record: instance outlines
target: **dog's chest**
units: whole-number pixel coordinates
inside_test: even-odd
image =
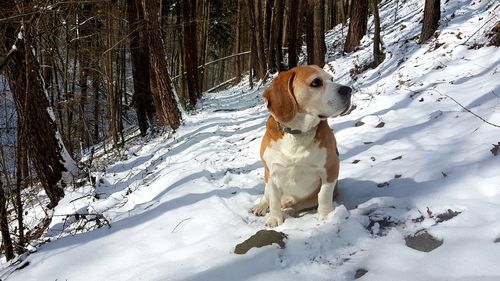
[[[265,161],[270,173],[271,178],[282,187],[288,190],[283,190],[285,194],[292,194],[301,197],[307,196],[312,190],[316,189],[320,181],[321,176],[325,173],[326,153],[326,149],[320,147],[318,142],[314,140],[314,135],[303,134],[298,136],[286,134],[283,138],[272,143],[266,150],[263,155],[263,160]]]
[[[275,141],[266,150],[263,156],[264,160],[268,164],[278,164],[285,167],[294,166],[310,166],[323,167],[326,160],[326,149],[319,147],[319,143],[314,139],[314,135],[311,133],[304,133],[306,134],[296,135],[286,134],[282,139]]]

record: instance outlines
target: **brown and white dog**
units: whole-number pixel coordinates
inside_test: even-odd
[[[347,112],[351,105],[351,88],[333,82],[333,77],[320,68],[312,65],[297,67],[279,74],[265,91],[264,95],[270,115],[266,125],[266,131],[261,144],[260,154],[265,170],[265,192],[259,203],[249,210],[256,215],[263,216],[269,211],[269,215],[265,224],[270,227],[275,227],[283,223],[283,212],[293,215],[300,211],[318,206],[318,218],[323,221],[333,209],[333,198],[337,191],[337,183],[339,172],[339,160],[335,137],[327,122],[327,117],[335,117]]]

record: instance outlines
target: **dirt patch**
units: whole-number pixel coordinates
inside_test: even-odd
[[[240,244],[236,245],[234,252],[237,254],[244,254],[248,252],[252,248],[259,248],[265,246],[271,245],[275,243],[279,245],[280,248],[285,248],[285,244],[284,239],[288,238],[285,233],[279,232],[272,230],[260,230],[249,238]]]
[[[431,235],[425,231],[424,232],[418,233],[412,236],[409,236],[405,237],[406,246],[407,246],[413,249],[424,252],[429,252],[439,247],[443,244],[443,241],[436,238]]]

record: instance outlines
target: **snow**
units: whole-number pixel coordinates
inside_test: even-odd
[[[344,57],[332,48],[328,57],[336,81],[356,87],[354,98],[357,108],[350,114],[329,121],[337,139],[341,160],[340,191],[335,210],[325,222],[318,222],[314,210],[296,218],[286,218],[284,224],[274,229],[288,234],[285,250],[274,245],[251,250],[245,255],[233,254],[234,246],[264,227],[265,219],[247,212],[263,192],[263,169],[259,157],[259,146],[268,114],[262,96],[263,88],[250,90],[245,82],[224,92],[206,94],[196,114],[189,115],[171,139],[165,135],[152,139],[135,139],[119,157],[105,156],[111,164],[93,172],[97,183],[70,190],[56,209],[46,238],[52,240],[0,271],[1,280],[340,280],[353,280],[356,270],[363,269],[368,272],[359,280],[500,280],[500,244],[494,242],[500,237],[500,158],[489,151],[500,139],[500,129],[484,122],[458,105],[452,98],[492,124],[500,124],[499,51],[496,47],[468,48],[474,44],[485,42],[484,34],[495,23],[484,24],[500,10],[495,1],[449,1],[442,5],[442,17],[439,37],[421,45],[415,44],[424,1],[400,2],[395,22],[395,7],[385,0],[381,5],[382,33],[388,57],[378,68],[361,73],[354,81],[348,73],[355,65],[370,61],[371,39],[365,36],[360,50]],[[430,252],[422,252],[405,246],[405,238],[424,230],[444,244]],[[111,224],[88,232],[78,231],[78,221],[65,216],[74,213],[104,216]],[[328,45],[341,40],[340,27],[327,34]],[[457,211],[457,216],[441,221],[439,215]],[[28,267],[14,270],[28,262]],[[365,123],[355,127],[357,121]]]

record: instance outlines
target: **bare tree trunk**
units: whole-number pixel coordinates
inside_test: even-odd
[[[92,86],[94,93],[94,99],[93,120],[93,143],[97,143],[100,139],[99,128],[100,97],[100,85],[98,73],[99,72],[95,71],[93,73]],[[98,66],[93,66],[96,67]]]
[[[55,125],[53,114],[49,104],[37,62],[32,52],[30,22],[22,22],[22,37],[13,25],[9,21],[0,23],[0,37],[5,38],[4,43],[0,46],[0,50],[7,54],[12,46],[16,46],[16,50],[7,65],[6,71],[10,88],[13,94],[18,116],[26,125],[25,137],[27,146],[30,150],[29,157],[34,165],[41,182],[50,201],[49,208],[55,207],[64,194],[63,189],[58,185],[63,176],[63,172],[68,172],[74,175],[80,175],[80,171],[66,150]],[[0,10],[7,11],[16,5],[12,0],[0,3]],[[12,15],[0,14],[0,17],[7,18]]]
[[[373,48],[373,52],[374,60],[372,64],[373,68],[377,66],[384,60],[385,56],[380,47],[381,46],[380,25],[380,21],[378,5],[378,0],[370,0],[371,8],[372,12],[374,16],[374,31]]]
[[[289,14],[288,37],[288,56],[289,68],[292,68],[298,65],[298,58],[297,45],[301,45],[301,40],[296,37],[300,36],[298,33],[298,29],[299,7],[299,2],[302,0],[290,0]]]
[[[155,82],[157,91],[160,108],[156,108],[157,115],[161,116],[161,120],[175,130],[181,125],[181,115],[177,103],[169,74],[168,74],[164,48],[162,40],[157,12],[158,8],[155,0],[141,0],[143,7],[145,20],[148,31],[148,42],[150,49],[150,64],[153,71],[151,76],[153,85]]]
[[[273,15],[275,24],[277,24],[273,27],[275,30],[275,39],[274,44],[276,63],[276,67],[279,72],[285,70],[283,59],[283,33],[284,23],[283,19],[284,15],[284,4],[282,0],[274,0]]]
[[[325,0],[313,0],[312,4],[314,8],[313,11],[313,54],[314,52],[312,63],[322,68],[325,63],[325,56],[326,50],[325,41],[324,16],[325,4]]]
[[[305,9],[305,31],[306,35],[307,57],[307,63],[310,64],[314,64],[314,59],[315,61],[314,54],[315,56],[314,49],[314,9],[312,1],[315,1],[313,0],[302,0],[306,2],[304,3]]]
[[[344,25],[345,25],[347,19],[345,6],[344,4],[344,0],[337,0],[337,4],[339,17],[340,22]]]
[[[9,230],[6,205],[6,201],[4,190],[3,183],[0,178],[0,230],[2,238],[2,247],[5,254],[6,260],[8,261],[14,258],[14,254],[12,241]]]
[[[437,29],[439,23],[440,15],[440,0],[425,0],[424,14],[423,18],[422,31],[419,39],[419,43],[423,43],[427,41],[434,33]]]
[[[203,10],[204,10],[203,30],[202,34],[201,47],[201,57],[200,55],[202,68],[200,70],[199,87],[199,91],[203,91],[205,83],[206,73],[205,65],[207,61],[208,46],[209,34],[210,9],[210,0],[204,0]],[[245,0],[238,0],[243,1]]]
[[[253,53],[255,61],[254,68],[258,79],[263,79],[266,74],[266,59],[264,37],[262,23],[262,12],[261,1],[248,0],[249,17],[252,33],[252,51],[255,50]]]
[[[368,4],[368,0],[358,0],[352,2],[351,7],[350,18],[350,22],[347,36],[344,47],[344,52],[350,52],[354,51],[356,47],[358,47],[362,38],[366,34],[367,28]]]
[[[282,45],[283,23],[283,17],[284,9],[282,0],[274,0],[274,3],[272,7],[271,27],[270,32],[268,46],[268,66],[271,72],[285,70],[282,62],[283,58],[282,51]]]
[[[235,43],[235,51],[237,54],[241,53],[242,37],[242,10],[243,0],[238,0],[237,7],[237,16],[236,14],[237,20],[236,32]],[[236,83],[239,83],[241,80],[243,69],[242,64],[243,60],[240,55],[236,59]]]
[[[144,19],[143,9],[138,9],[137,0],[127,0],[128,15],[130,38],[130,51],[132,67],[132,72],[134,83],[134,94],[133,96],[135,108],[137,115],[140,132],[142,136],[145,136],[150,125],[148,119],[151,123],[154,113],[154,108],[151,93],[150,84],[149,47],[146,43],[146,38],[144,26],[142,23]]]
[[[183,10],[184,46],[185,61],[188,93],[190,105],[189,103],[190,108],[194,108],[199,97],[201,97],[201,93],[198,87],[198,68],[197,51],[196,28],[196,0],[185,0],[183,3]]]
[[[24,136],[25,134],[24,130],[25,124],[18,119],[18,127],[16,161],[16,188],[15,192],[16,200],[16,210],[18,226],[18,242],[16,245],[16,251],[19,255],[24,252],[25,237],[24,236],[23,209],[22,202],[22,190],[25,186],[26,181],[28,174],[27,152],[26,147]]]

